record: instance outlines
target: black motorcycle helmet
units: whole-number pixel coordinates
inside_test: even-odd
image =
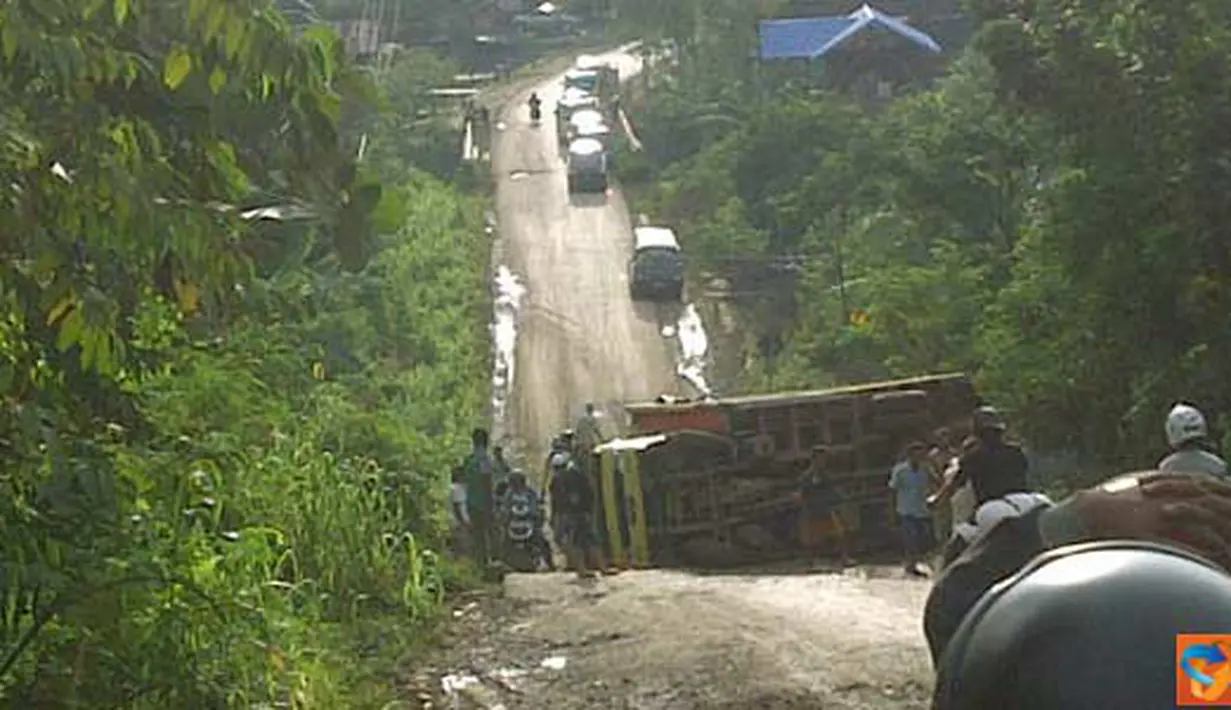
[[[933,710],[1085,710],[1089,709],[1148,710],[1176,706],[1176,635],[1180,633],[1231,633],[1231,575],[1195,554],[1166,545],[1136,541],[1107,541],[1066,546],[1039,556],[1016,575],[991,589],[967,615],[940,660]]]

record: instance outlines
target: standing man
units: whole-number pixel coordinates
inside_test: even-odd
[[[927,504],[932,478],[929,463],[925,460],[926,445],[917,441],[909,444],[904,461],[895,466],[891,473],[889,485],[894,492],[895,506],[902,532],[905,556],[905,570],[909,575],[926,576],[926,572],[920,569],[920,564],[934,545],[931,512]]]
[[[601,443],[602,433],[594,403],[586,403],[585,412],[576,425],[577,455],[580,459],[582,467],[587,471],[592,470],[593,449]]]
[[[953,440],[953,436],[950,429],[942,427],[933,433],[933,446],[928,452],[927,458],[933,473],[935,481],[938,487],[943,484],[944,479],[949,472],[950,466],[958,456],[958,452]],[[938,543],[943,543],[948,537],[955,523],[953,517],[952,506],[938,508],[934,516],[934,530]]]
[[[497,446],[492,447],[493,475],[495,485],[507,482],[512,471],[512,467],[506,460],[503,446]]]
[[[472,539],[475,561],[481,568],[485,568],[491,560],[491,539],[493,531],[494,485],[493,478],[494,462],[488,448],[490,438],[487,430],[480,427],[472,431],[472,449],[464,464],[468,510],[471,521]]]
[[[1006,424],[998,411],[991,406],[982,406],[975,411],[972,420],[973,435],[976,441],[975,445],[963,451],[956,474],[944,483],[939,491],[928,499],[928,505],[933,506],[946,503],[960,487],[969,483],[973,487],[976,508],[989,501],[1014,493],[1030,493],[1027,474],[1028,461],[1020,446],[1005,439]]]
[[[800,512],[799,535],[801,544],[812,552],[815,563],[828,538],[835,538],[844,568],[853,564],[849,551],[849,546],[845,527],[838,512],[839,499],[826,470],[827,448],[821,444],[812,448],[810,465],[801,477],[799,497],[800,501]]]
[[[551,487],[551,501],[557,542],[563,549],[570,564],[580,578],[594,578],[605,565],[595,540],[594,527],[594,490],[587,475],[566,454],[557,454],[551,462],[554,469]],[[591,568],[586,564],[592,561],[595,565]]]

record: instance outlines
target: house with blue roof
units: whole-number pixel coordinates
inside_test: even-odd
[[[912,84],[940,69],[943,48],[932,36],[908,23],[905,19],[887,14],[865,4],[846,15],[763,20],[758,24],[759,58],[762,63],[782,63],[805,66],[808,73],[822,79],[826,87],[851,90],[859,94],[888,98],[903,84]]]

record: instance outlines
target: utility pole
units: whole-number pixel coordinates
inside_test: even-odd
[[[400,41],[400,17],[402,4],[405,0],[393,0],[394,4],[394,14],[392,24],[392,39],[396,42]]]
[[[843,316],[843,326],[850,324],[850,313],[846,289],[842,246],[845,221],[845,211],[843,207],[838,207],[836,211],[837,218],[832,232],[835,254],[835,263],[837,274],[839,295]]]

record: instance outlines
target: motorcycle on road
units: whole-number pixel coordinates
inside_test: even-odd
[[[541,101],[536,95],[532,95],[529,101],[529,114],[532,125],[536,127],[540,124],[542,116],[541,105]]]

